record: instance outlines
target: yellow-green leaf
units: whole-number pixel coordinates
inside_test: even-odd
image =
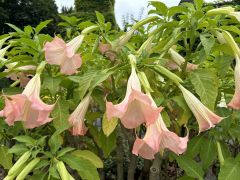
[[[107,119],[106,114],[104,114],[103,117],[102,124],[102,128],[105,135],[108,136],[114,131],[118,123],[118,119],[117,118],[113,118],[110,120]]]
[[[89,161],[97,168],[103,168],[103,163],[102,161],[97,155],[90,151],[86,150],[77,150],[73,152],[72,153],[72,154],[78,157],[83,158]]]

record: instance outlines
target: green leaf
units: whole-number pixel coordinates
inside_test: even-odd
[[[200,152],[200,150],[203,145],[203,136],[201,135],[197,136],[196,136],[191,139],[188,143],[188,146],[186,154],[189,158],[193,158],[197,156]]]
[[[83,158],[78,157],[74,155],[68,154],[65,155],[60,158],[60,159],[68,165],[73,169],[78,171],[82,179],[93,180],[100,180],[100,178],[98,172],[96,168],[90,161]]]
[[[53,20],[48,20],[44,21],[37,25],[35,29],[35,33],[37,34],[51,22]]]
[[[4,169],[10,169],[12,166],[13,165],[12,162],[13,155],[8,153],[8,148],[4,146],[1,146],[0,149],[0,165],[2,165]]]
[[[63,143],[63,139],[61,135],[56,131],[50,138],[48,142],[48,144],[50,148],[52,153],[55,154],[61,146]]]
[[[12,139],[18,140],[16,141],[21,142],[27,144],[34,145],[36,141],[36,139],[35,141],[32,137],[24,135],[22,136],[18,136]]]
[[[170,118],[167,112],[166,111],[162,111],[161,114],[164,122],[167,127],[170,127],[172,123]]]
[[[60,82],[61,84],[61,78],[55,77],[49,77],[49,76],[45,78],[44,79],[42,87],[46,89],[49,89],[52,95],[55,95],[59,88],[58,89]]]
[[[113,150],[115,149],[116,145],[116,131],[115,131],[108,137],[105,135],[104,135],[103,131],[99,131],[95,128],[97,127],[89,126],[89,130],[94,139],[94,140],[101,149],[102,147],[103,152],[105,157],[108,157]]]
[[[201,34],[200,37],[201,42],[204,48],[206,55],[209,55],[211,51],[211,50],[213,47],[215,43],[215,39],[212,35],[208,34]]]
[[[204,170],[207,170],[208,168],[216,158],[217,156],[216,152],[217,152],[216,146],[215,142],[211,139],[211,140],[204,138],[203,139],[203,143],[202,141],[203,145],[201,146],[200,153],[200,157],[202,161],[202,166]]]
[[[162,2],[150,1],[149,4],[153,6],[154,8],[155,6],[155,10],[151,10],[150,9],[149,14],[151,13],[155,13],[166,16],[168,11],[168,7],[163,3]]]
[[[11,147],[8,151],[8,153],[21,154],[22,154],[28,150],[27,146],[24,144],[15,144],[15,145]]]
[[[21,29],[14,25],[9,23],[5,23],[13,29],[20,34],[23,34],[25,32],[21,30]]]
[[[64,148],[57,152],[57,157],[60,157],[64,155],[69,152],[73,151],[75,148],[67,147],[65,148]]]
[[[86,150],[77,150],[73,152],[72,153],[72,154],[78,157],[83,158],[90,161],[96,168],[103,168],[103,163],[102,161],[97,155],[90,151]]]
[[[109,136],[115,129],[118,124],[118,118],[113,118],[109,120],[107,118],[105,113],[103,116],[102,122],[102,126],[103,132],[106,136]]]
[[[179,113],[180,114],[178,118],[178,121],[177,121],[179,125],[180,126],[181,126],[187,123],[191,116],[192,116],[192,112],[191,111],[186,103],[186,102],[182,96],[176,96],[171,99],[174,101],[175,101],[181,110]]]
[[[103,15],[102,13],[101,15],[101,13],[97,11],[95,12],[96,14],[97,19],[100,24],[104,24],[105,23],[105,19]]]
[[[187,8],[186,8],[182,6],[174,6],[170,8],[169,7],[168,13],[168,17],[172,17],[174,15],[178,13],[182,13],[180,14],[185,13],[187,12]]]
[[[193,177],[198,179],[203,180],[203,177],[204,173],[201,167],[198,163],[186,156],[182,155],[183,156],[176,157],[177,162],[180,167],[180,168],[184,170],[188,176]]]
[[[195,4],[197,10],[201,10],[202,7],[204,2],[203,0],[194,0],[194,4]]]
[[[238,160],[231,158],[227,159],[225,159],[224,164],[221,168],[220,171],[218,178],[220,180],[238,180],[240,176],[240,162]]]
[[[70,127],[70,125],[68,121],[69,113],[69,105],[67,101],[62,99],[59,99],[56,104],[54,110],[52,114],[53,119],[54,117],[53,124],[55,128],[58,132],[62,132]]]
[[[193,85],[203,104],[207,106],[209,108],[213,110],[214,109],[216,100],[218,93],[219,82],[216,74],[213,70],[207,69],[199,69],[190,74],[190,78],[191,82]]]
[[[106,80],[113,72],[111,71],[105,70],[101,70],[103,71],[89,71],[85,73],[81,76],[73,76],[67,77],[74,82],[78,83],[79,85],[78,90],[77,88],[78,93],[79,91],[78,96],[80,96],[80,99],[82,99],[88,90],[92,90],[102,82]]]

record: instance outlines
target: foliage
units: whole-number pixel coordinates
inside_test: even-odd
[[[99,12],[103,13],[106,18],[107,21],[110,22],[114,23],[115,22],[114,15],[113,6],[114,8],[114,0],[94,0],[90,1],[86,0],[75,0],[75,8],[77,13],[75,14],[81,18],[86,21],[87,20],[94,21],[96,20],[95,11],[99,11]]]
[[[4,1],[0,1],[0,25],[1,23],[0,32],[1,34],[6,33],[10,31],[10,28],[4,23],[10,23],[10,22],[21,28],[28,25],[35,26],[38,24],[42,21],[51,19],[52,20],[56,21],[58,12],[57,7],[54,0],[2,0]],[[52,34],[56,31],[55,28],[54,24],[52,23],[49,28],[48,27],[46,32]]]
[[[151,2],[154,7],[149,13],[155,15],[137,23],[126,33],[116,31],[100,12],[96,12],[96,22],[83,21],[79,18],[72,16],[61,16],[62,21],[58,25],[64,30],[62,33],[65,41],[84,36],[84,40],[77,52],[81,54],[82,60],[82,65],[75,74],[69,75],[60,73],[58,65],[46,64],[41,75],[41,99],[48,104],[54,104],[54,109],[51,113],[52,122],[33,129],[25,129],[21,121],[15,122],[14,126],[8,126],[2,117],[0,124],[0,139],[1,145],[0,164],[8,173],[8,177],[12,178],[26,174],[27,179],[72,179],[100,179],[100,177],[126,179],[156,177],[162,177],[166,179],[204,179],[208,177],[213,178],[237,180],[239,176],[239,147],[240,135],[239,110],[233,110],[226,106],[234,94],[234,68],[236,59],[231,48],[228,44],[221,44],[216,33],[229,31],[237,43],[239,43],[239,22],[234,17],[225,15],[207,16],[206,12],[214,7],[208,6],[202,7],[203,1],[195,1],[195,4],[184,3],[180,6],[169,8],[161,2]],[[129,54],[133,54],[136,59],[136,67],[144,92],[150,92],[156,104],[164,107],[161,114],[168,129],[180,136],[189,135],[188,147],[184,154],[178,156],[168,150],[157,153],[154,160],[145,160],[130,153],[137,135],[142,138],[146,131],[146,127],[142,125],[133,130],[126,129],[117,118],[107,119],[106,112],[106,99],[116,104],[122,100],[126,91],[127,83],[133,61],[128,61]],[[42,32],[51,21],[44,21],[34,27],[30,26],[20,27],[10,24],[11,32],[1,36],[0,40],[4,40],[1,50],[10,45],[1,60],[0,67],[9,71],[0,72],[1,79],[22,72],[32,76],[36,73],[36,69],[24,70],[20,68],[28,65],[37,66],[46,60],[44,49],[45,43],[54,40],[51,36]],[[189,90],[207,107],[224,118],[216,127],[200,133],[195,117],[178,87],[180,83]],[[88,129],[86,136],[73,136],[69,117],[83,99],[90,94],[92,98],[84,122]],[[2,90],[4,96],[0,100],[1,110],[4,106],[4,99],[9,95],[21,93],[24,89],[19,84],[19,79],[13,79],[12,84]],[[170,49],[176,51],[186,61],[176,67],[169,66],[169,61],[175,59],[170,53]],[[198,64],[197,69],[188,69],[188,63]],[[90,27],[94,27],[92,31],[88,31]]]

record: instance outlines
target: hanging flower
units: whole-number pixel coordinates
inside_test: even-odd
[[[177,154],[182,154],[187,148],[188,136],[184,137],[180,137],[176,134],[168,130],[162,118],[160,112],[157,119],[153,124],[150,124],[147,128],[145,136],[143,139],[137,138],[135,141],[133,148],[132,153],[136,155],[139,155],[146,159],[154,159],[154,155],[160,151],[164,151],[164,149],[168,149],[172,151]],[[152,100],[154,106],[156,107],[156,103]]]
[[[112,119],[113,117],[120,118],[120,119],[122,123],[126,128],[131,129],[135,128],[140,125],[140,124],[145,123],[148,125],[152,123],[157,119],[158,115],[161,110],[161,108],[154,107],[150,98],[146,95],[141,92],[141,85],[139,79],[137,75],[134,67],[132,67],[132,71],[130,76],[128,80],[126,95],[123,101],[117,105],[113,105],[112,102],[107,102],[106,105],[106,113],[107,119]]]
[[[50,64],[60,65],[60,69],[61,73],[68,75],[71,75],[77,72],[77,69],[81,66],[82,62],[80,55],[81,54],[75,54],[77,50],[80,46],[83,40],[84,35],[80,35],[73,39],[73,40],[66,44],[63,40],[57,37],[54,38],[52,42],[47,42],[44,47],[45,55],[47,62]]]
[[[172,61],[171,60],[166,63],[168,64],[166,64],[168,68],[172,70],[179,69],[180,69],[180,65],[181,67],[185,62],[186,60],[178,53],[173,49],[171,47],[168,52],[170,54]],[[186,67],[186,71],[189,72],[194,70],[198,68],[198,65],[191,63],[188,62]]]
[[[235,82],[235,91],[234,95],[232,99],[229,103],[228,106],[234,109],[235,109],[239,110],[240,108],[240,77],[239,79],[240,75],[240,60],[238,56],[236,54],[236,63],[234,72]]]
[[[14,125],[15,120],[16,121],[22,121],[25,128],[29,129],[33,128],[38,127],[51,121],[52,119],[53,118],[49,118],[50,113],[53,109],[55,105],[48,105],[43,102],[42,101],[39,96],[40,94],[41,83],[40,79],[40,75],[38,72],[28,83],[22,94],[13,95],[9,96],[4,96],[5,98],[5,106],[3,110],[1,111],[0,115],[6,117],[6,123],[10,126]]]
[[[216,8],[211,10],[210,10],[205,14],[209,16],[220,14],[224,14],[235,17],[240,23],[240,12],[235,12],[235,8],[229,6],[227,7]]]
[[[87,128],[84,123],[84,118],[86,114],[91,99],[90,94],[83,99],[74,111],[70,116],[68,120],[69,122],[72,126],[71,131],[74,136],[81,135],[85,135],[87,131]]]
[[[224,118],[217,115],[210,110],[201,103],[191,92],[186,89],[181,85],[179,85],[179,87],[183,94],[185,100],[189,108],[190,108],[199,124],[199,133],[206,130],[211,128],[215,126],[215,124],[217,124]]]

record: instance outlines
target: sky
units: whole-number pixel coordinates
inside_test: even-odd
[[[143,18],[147,16],[147,12],[148,0],[115,0],[115,12],[116,20],[120,27],[122,27],[123,18],[127,19],[131,18],[131,14],[134,18],[135,19]],[[69,7],[74,6],[74,0],[56,0],[56,3],[59,9],[63,6]],[[170,6],[175,6],[179,4],[180,0],[160,0],[158,1],[164,2],[167,6],[172,7]],[[205,0],[205,2],[212,2],[215,0]],[[127,17],[128,15],[129,17],[129,18]]]

